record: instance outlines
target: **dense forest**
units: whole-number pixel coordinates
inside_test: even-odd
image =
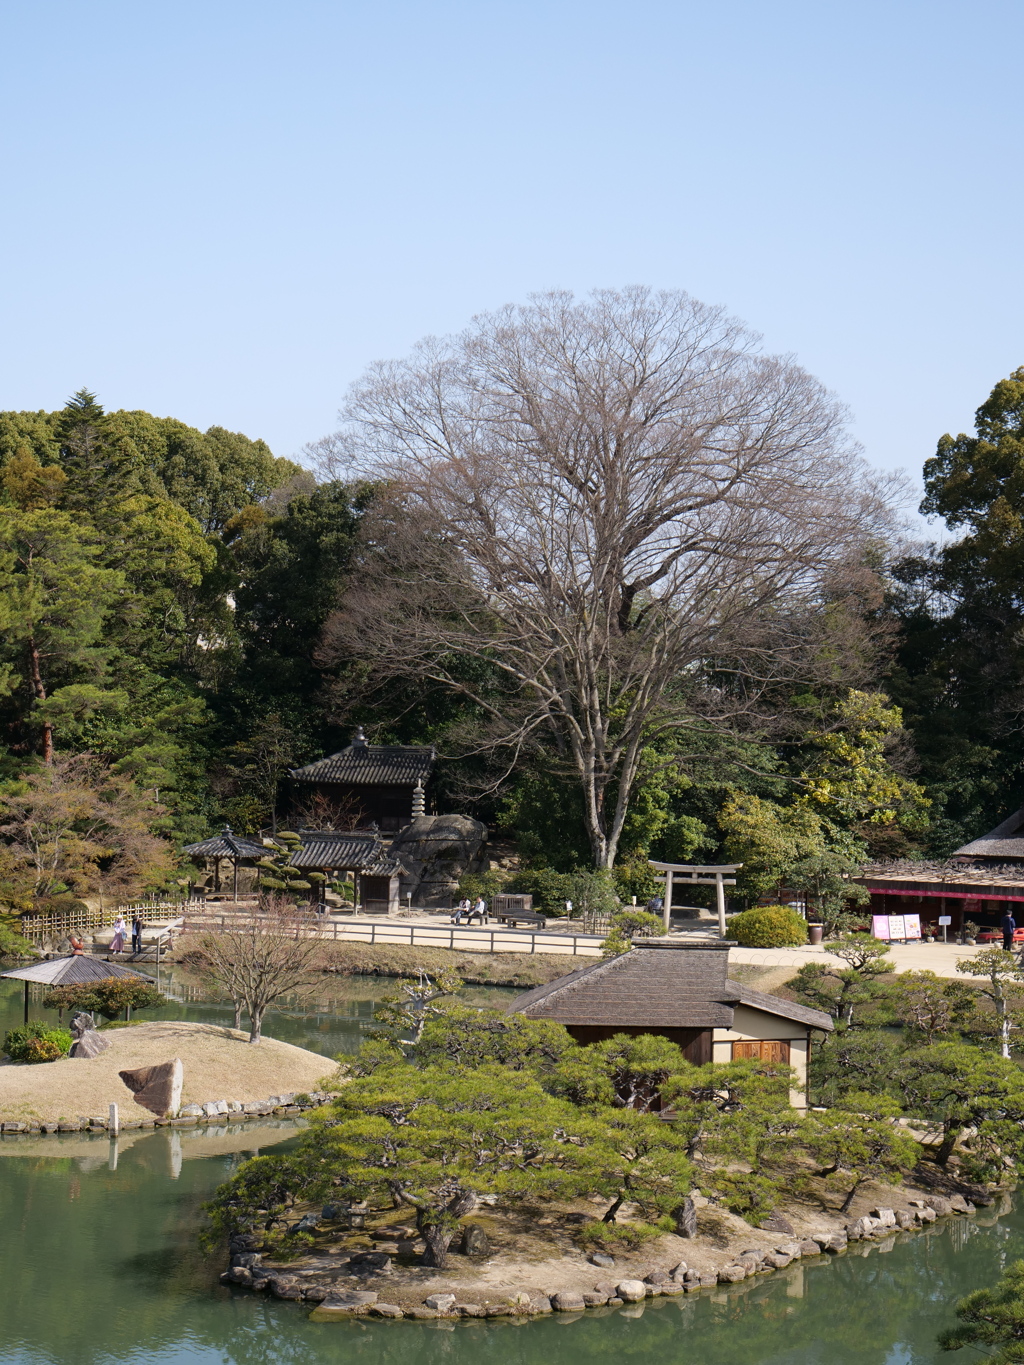
[[[52,906],[84,894],[169,886],[181,873],[176,850],[225,823],[254,833],[287,798],[287,769],[342,747],[357,723],[374,742],[435,743],[443,757],[438,802],[482,817],[538,868],[612,867],[622,889],[643,888],[645,858],[745,861],[743,893],[763,896],[783,880],[823,893],[865,857],[942,857],[1024,802],[1020,711],[1024,697],[1024,368],[998,383],[978,412],[975,435],[942,436],[925,468],[925,511],[943,518],[950,534],[940,545],[909,545],[891,517],[837,557],[820,556],[812,587],[770,598],[745,568],[744,590],[757,607],[703,622],[686,656],[667,650],[685,613],[650,587],[618,589],[616,625],[592,689],[608,688],[600,781],[573,730],[580,717],[549,693],[528,646],[541,629],[537,593],[515,619],[499,585],[528,578],[530,508],[516,512],[517,528],[495,532],[516,545],[517,563],[485,564],[480,526],[446,534],[453,503],[404,481],[386,461],[342,457],[356,422],[368,423],[369,388],[356,398],[346,431],[319,446],[317,473],[273,454],[260,439],[134,411],[109,412],[85,389],[55,412],[0,412],[0,899],[13,911]],[[653,628],[670,667],[646,711],[635,700],[650,684],[640,640]],[[503,471],[502,504],[537,486],[528,468],[513,489]],[[726,595],[712,563],[700,595]],[[558,622],[569,616],[573,590],[561,584]],[[583,647],[575,635],[558,658],[575,659]]]

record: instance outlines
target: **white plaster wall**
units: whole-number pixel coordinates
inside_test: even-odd
[[[713,1039],[713,1061],[718,1064],[732,1061],[732,1043],[736,1041],[757,1040],[784,1040],[790,1043],[790,1064],[797,1077],[796,1085],[790,1092],[790,1102],[797,1109],[806,1109],[806,1084],[808,1045],[806,1025],[749,1006],[741,1005],[735,1008],[732,1029],[715,1028]]]

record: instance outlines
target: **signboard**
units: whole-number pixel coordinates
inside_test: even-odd
[[[952,917],[947,915],[945,916],[940,915],[938,919],[938,923],[940,927],[950,926],[952,923]]]
[[[920,914],[909,915],[872,915],[872,936],[877,939],[888,941],[900,941],[919,940],[921,936]]]

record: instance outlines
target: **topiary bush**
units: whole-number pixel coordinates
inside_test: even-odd
[[[14,1062],[39,1062],[55,1060],[69,1052],[73,1042],[73,1036],[70,1031],[62,1028],[54,1028],[41,1021],[34,1021],[9,1031],[4,1038],[3,1050]]]
[[[741,946],[767,948],[798,946],[807,943],[807,927],[804,918],[788,906],[772,905],[748,910],[732,916],[728,922],[729,937],[735,939]]]

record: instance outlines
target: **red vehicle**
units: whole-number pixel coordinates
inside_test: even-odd
[[[984,928],[977,935],[977,942],[1002,942],[1003,935],[1001,929],[997,928]],[[1024,942],[1024,928],[1018,928],[1014,930],[1013,939],[1015,943]]]

